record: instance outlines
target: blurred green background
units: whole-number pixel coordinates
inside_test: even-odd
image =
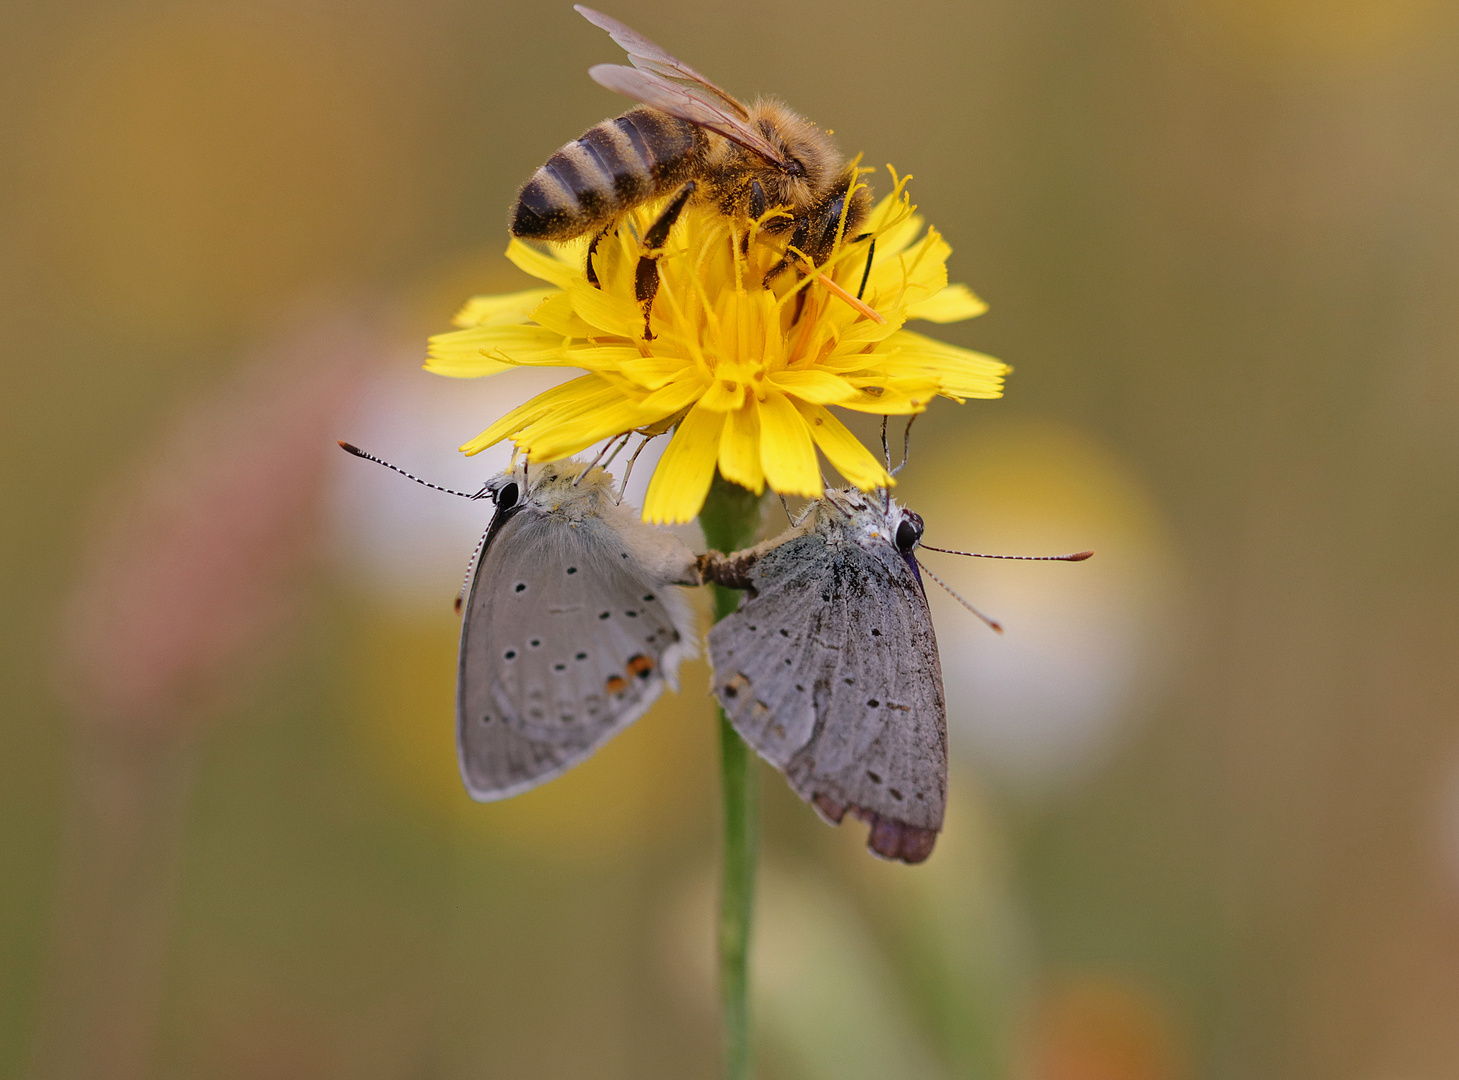
[[[940,848],[920,869],[874,863],[856,826],[828,829],[767,772],[757,995],[764,1076],[777,1080],[871,1078],[1421,1080],[1459,1075],[1459,233],[1459,11],[1440,0],[1101,0],[671,5],[625,0],[611,10],[737,93],[775,92],[835,131],[843,148],[914,173],[913,197],[955,247],[950,270],[992,303],[988,316],[937,332],[1014,364],[1005,401],[937,404],[920,424],[903,490],[940,546],[1032,552],[1097,548],[1081,566],[928,562],[1008,627],[1001,640],[934,596],[950,700],[954,796]],[[713,731],[703,663],[636,728],[563,780],[505,805],[470,805],[455,776],[451,711],[456,622],[449,605],[483,516],[338,453],[342,436],[448,484],[477,482],[495,463],[457,460],[453,448],[536,386],[521,378],[455,384],[418,371],[424,343],[465,297],[522,281],[500,256],[515,187],[559,145],[625,105],[585,77],[617,49],[563,3],[336,0],[60,3],[0,7],[0,270],[4,351],[0,774],[0,1075],[40,1078],[712,1077],[718,1065],[710,938],[717,828]]]

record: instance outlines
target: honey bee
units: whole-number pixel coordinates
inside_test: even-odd
[[[625,49],[632,66],[601,64],[588,71],[597,83],[642,103],[621,116],[601,122],[553,154],[523,186],[511,214],[510,231],[519,238],[562,241],[593,233],[586,273],[596,282],[591,252],[623,213],[656,198],[678,191],[643,239],[647,252],[639,268],[636,291],[647,312],[658,284],[653,253],[664,245],[675,220],[689,201],[716,206],[723,214],[740,219],[760,219],[769,209],[782,208],[789,214],[768,218],[761,230],[777,234],[790,233],[789,244],[819,265],[831,253],[839,237],[855,238],[870,209],[869,193],[826,132],[774,99],[761,99],[747,106],[634,30],[603,14],[578,4],[575,9]],[[766,279],[785,269],[788,260],[781,260]]]

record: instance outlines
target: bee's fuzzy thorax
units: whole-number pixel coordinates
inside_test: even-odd
[[[775,98],[760,98],[750,108],[750,123],[759,129],[787,158],[798,162],[804,171],[804,183],[808,192],[814,197],[821,196],[845,166],[844,159],[831,137],[822,129]]]

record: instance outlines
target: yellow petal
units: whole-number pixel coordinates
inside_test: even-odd
[[[745,405],[747,390],[745,384],[739,380],[720,377],[710,381],[700,401],[704,407],[723,412],[737,411]]]
[[[653,356],[645,357],[637,356],[633,359],[622,363],[617,369],[618,374],[645,390],[657,390],[678,379],[688,376],[698,377],[691,363],[680,358]]]
[[[906,250],[917,238],[925,222],[921,215],[911,214],[901,221],[879,232],[876,237],[877,247],[874,265],[890,259]],[[870,220],[874,222],[879,220],[874,215]]]
[[[911,306],[905,313],[907,319],[918,319],[945,324],[979,316],[988,310],[988,305],[964,284],[954,284]]]
[[[847,376],[847,381],[859,390],[859,397],[839,403],[839,407],[854,411],[887,415],[905,415],[923,411],[938,392],[938,383],[934,380],[922,378],[908,379],[893,379],[880,374],[870,377]]]
[[[996,398],[1002,396],[1004,378],[1010,370],[1007,365],[991,357],[929,338],[909,331],[901,331],[886,343],[898,350],[882,363],[881,369],[893,378],[928,378],[937,380],[938,392],[954,398]]]
[[[848,481],[864,491],[893,485],[895,481],[859,440],[832,414],[822,406],[803,402],[795,402],[796,407],[809,426],[811,437],[830,462]]]
[[[608,403],[622,396],[599,377],[589,374],[572,380],[542,393],[503,416],[472,440],[458,448],[465,454],[473,455],[557,410],[569,413],[575,410],[594,407],[599,402]]]
[[[773,390],[759,404],[761,435],[761,464],[769,484],[776,492],[819,498],[823,493],[816,453],[806,421],[787,397]]]
[[[453,377],[478,377],[498,373],[515,364],[562,364],[562,339],[545,328],[527,325],[498,325],[471,328],[435,335],[429,339],[426,370]]]
[[[532,423],[515,434],[512,439],[518,448],[527,452],[532,461],[551,462],[578,453],[602,439],[619,435],[642,425],[646,419],[636,402],[622,397],[606,397],[582,403],[573,410],[555,410]]]
[[[785,370],[772,373],[768,378],[771,384],[785,393],[805,401],[820,404],[831,404],[857,396],[857,390],[849,385],[845,380],[822,370],[807,369],[803,370]]]
[[[531,311],[531,319],[540,325],[548,328],[565,338],[586,338],[594,334],[594,329],[574,311],[568,293],[556,291]]]
[[[587,345],[561,349],[562,362],[567,365],[593,371],[611,370],[616,371],[642,360],[642,355],[636,347],[624,345]]]
[[[678,524],[690,521],[701,509],[714,475],[725,414],[697,407],[687,414],[661,457],[647,491],[642,520],[657,524]]]
[[[639,407],[644,418],[637,426],[643,428],[652,428],[665,419],[672,418],[698,403],[703,393],[704,382],[697,374],[692,372],[641,398]]]
[[[573,268],[562,261],[527,245],[514,237],[509,244],[506,254],[507,258],[526,273],[565,289],[576,279],[581,279],[582,275],[580,270],[575,272]]]
[[[929,229],[925,237],[910,249],[884,262],[878,260],[869,277],[865,295],[867,302],[880,311],[898,305],[915,305],[935,295],[947,286],[946,260],[952,250],[935,230]]]
[[[764,491],[765,477],[761,464],[759,411],[755,403],[747,403],[743,407],[729,412],[720,438],[718,464],[723,477],[759,494]]]
[[[543,302],[545,298],[561,294],[540,287],[509,294],[476,296],[469,299],[452,319],[454,325],[461,328],[519,323],[526,323],[532,310]]]
[[[587,284],[586,279],[580,278],[567,291],[572,306],[577,315],[594,328],[596,333],[605,334],[636,340],[642,337],[644,329],[643,312],[637,301],[626,295],[610,293]]]

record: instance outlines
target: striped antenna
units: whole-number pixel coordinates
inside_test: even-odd
[[[919,560],[915,560],[920,569],[926,573],[955,599],[994,631],[1001,635],[1004,631],[999,623],[981,612],[973,606]]]
[[[485,487],[473,495],[452,489],[426,481],[392,464],[366,452],[347,442],[340,440],[337,444],[347,452],[360,458],[374,462],[394,471],[423,486],[452,495],[473,500],[480,499],[489,495]]]
[[[454,609],[457,613],[461,612],[466,593],[472,577],[479,556],[490,532],[491,525],[484,531],[476,546],[468,563],[468,567],[462,583],[454,602]]]
[[[964,556],[991,559],[1027,561],[1056,561],[1077,562],[1087,560],[1094,554],[1093,549],[1070,554],[1050,556],[1026,556],[991,554],[969,552],[951,549],[945,549],[922,543],[917,546],[923,549]]]

